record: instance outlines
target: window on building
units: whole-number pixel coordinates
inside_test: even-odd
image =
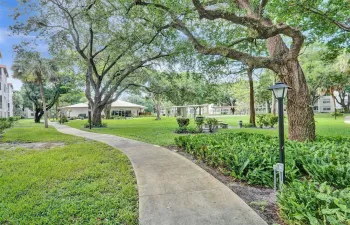
[[[2,109],[2,103],[3,99],[1,95],[0,97],[0,109]]]
[[[115,110],[117,111],[112,111],[112,116],[120,116],[124,117],[125,115],[125,111],[123,110]]]
[[[313,109],[314,111],[318,111],[318,106],[314,106]]]
[[[10,103],[8,103],[8,110],[10,110]]]
[[[330,111],[332,109],[330,108],[323,108],[324,111]]]
[[[330,104],[330,100],[323,100],[323,104]]]

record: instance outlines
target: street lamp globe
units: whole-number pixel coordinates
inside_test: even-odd
[[[282,82],[277,82],[277,83],[269,88],[269,90],[272,90],[274,95],[276,99],[284,98],[286,96],[287,92],[288,89],[292,89],[291,88]]]

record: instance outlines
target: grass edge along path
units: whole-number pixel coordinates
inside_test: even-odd
[[[18,148],[14,150],[0,150],[0,224],[123,224],[134,225],[138,224],[138,198],[135,178],[130,161],[123,153],[112,147],[102,143],[87,140],[73,136],[59,133],[55,128],[51,127],[47,129],[43,128],[43,124],[35,124],[30,120],[20,120],[13,128],[6,130],[0,142],[64,142],[66,146],[47,149],[32,149]]]
[[[93,128],[90,130],[82,127],[87,123],[87,120],[73,120],[64,124],[77,129],[99,133],[110,134],[162,146],[175,145],[174,139],[187,134],[179,134],[173,133],[178,126],[175,117],[164,117],[160,120],[155,120],[155,117],[142,117],[140,118],[134,118],[123,120],[104,120],[107,124],[107,128]],[[319,136],[339,136],[350,137],[350,124],[345,124],[342,116],[337,118],[336,120],[329,114],[315,114],[316,126],[316,134]],[[217,119],[229,124],[229,126],[234,126],[234,129],[219,129],[218,133],[237,133],[242,132],[253,133],[257,133],[275,136],[277,137],[278,133],[278,129],[241,128],[243,129],[238,128],[238,121],[241,120],[246,124],[249,120],[249,116],[243,116],[236,115],[232,116],[218,116]],[[193,119],[191,119],[189,126],[194,128],[195,126]],[[287,136],[288,131],[287,120],[285,126]]]

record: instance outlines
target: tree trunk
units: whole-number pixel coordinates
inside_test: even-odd
[[[235,108],[233,107],[230,108],[231,110],[233,116],[235,112]]]
[[[334,107],[334,117],[336,121],[337,115],[336,106],[336,102],[333,90],[331,94],[332,98]]]
[[[101,127],[102,125],[102,114],[103,108],[99,107],[94,107],[93,105],[92,114],[92,125],[95,127]]]
[[[40,121],[42,117],[42,116],[44,113],[44,111],[40,108],[36,108],[38,109],[35,109],[34,119],[35,123],[40,123]]]
[[[108,119],[110,119],[111,113],[111,104],[107,104],[104,109],[105,118]]]
[[[41,75],[38,75],[38,79],[40,88],[40,92],[43,106],[44,114],[44,118],[45,128],[48,128],[48,121],[47,112],[46,105],[46,101],[44,93],[43,82],[42,84],[42,79]]]
[[[268,100],[266,103],[267,103],[267,109],[269,114],[271,114],[271,104]]]
[[[309,105],[310,102],[308,89],[305,77],[303,72],[298,62],[299,61],[291,61],[286,64],[281,66],[281,71],[283,72],[281,77],[286,83],[288,85],[292,87],[292,89],[288,90],[287,95],[288,131],[288,136],[290,140],[304,141],[309,140],[314,140],[316,136],[315,135],[315,127],[314,114],[312,109]]]
[[[250,96],[250,125],[251,123],[254,127],[256,126],[255,117],[255,110],[254,93],[254,88],[253,79],[252,74],[253,76],[253,70],[250,68],[249,67],[247,71],[249,80]]]
[[[276,113],[276,100],[274,95],[272,92],[272,101],[271,106],[272,104],[271,109],[272,107],[271,112],[275,117]]]
[[[307,140],[315,140],[315,127],[314,114],[312,108],[309,106],[310,102],[310,98],[308,88],[304,74],[298,60],[291,60],[287,61],[281,61],[281,64],[275,66],[275,70],[278,74],[279,78],[292,88],[292,89],[288,91],[287,97],[288,129],[288,136],[290,140],[304,141]],[[278,35],[267,39],[267,47],[271,57],[282,58],[289,52],[289,50],[280,35]]]
[[[156,113],[157,115],[156,120],[161,120],[161,115],[160,117],[161,111],[161,101],[158,99],[156,103]]]

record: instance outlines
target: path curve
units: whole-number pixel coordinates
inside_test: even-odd
[[[86,138],[105,143],[119,149],[128,156],[133,166],[136,175],[139,197],[139,221],[140,225],[248,225],[262,225],[267,223],[240,198],[226,186],[204,170],[189,160],[173,152],[161,147],[133,140],[112,135],[88,132],[55,123],[51,123],[58,131],[64,133]]]

